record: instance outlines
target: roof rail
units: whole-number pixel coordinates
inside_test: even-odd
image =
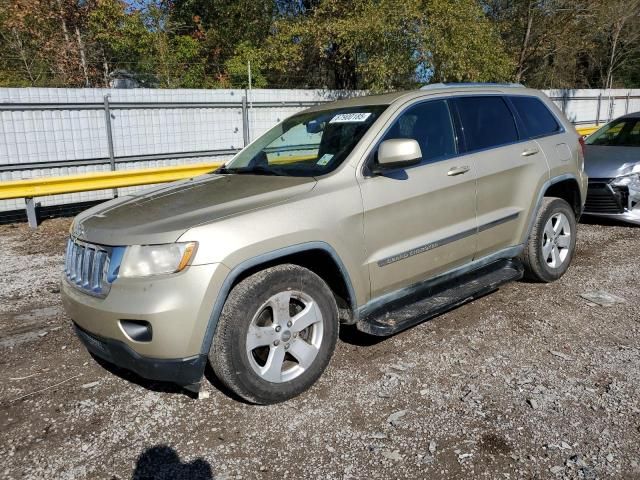
[[[517,83],[498,83],[466,82],[460,83],[436,83],[422,86],[419,90],[427,90],[440,88],[453,87],[507,87],[511,88],[518,87],[524,87],[524,85]]]

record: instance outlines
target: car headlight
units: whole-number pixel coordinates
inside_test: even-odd
[[[155,245],[136,245],[127,247],[122,259],[118,276],[128,278],[132,278],[175,273],[184,269],[188,264],[196,249],[197,242],[184,242],[178,243]]]
[[[623,187],[628,186],[634,189],[640,189],[640,173],[632,173],[630,174],[623,175],[616,177],[609,183],[613,186],[619,187]]]

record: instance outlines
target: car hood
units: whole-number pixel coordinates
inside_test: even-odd
[[[112,200],[99,205],[80,214],[74,222],[72,235],[89,242],[107,245],[157,244],[174,242],[189,228],[285,201],[309,191],[315,186],[315,179],[299,177],[252,175],[204,175],[193,179],[176,182],[141,193]]]
[[[585,150],[585,168],[587,175],[591,178],[611,178],[629,173],[640,168],[640,147],[611,146],[586,145]]]

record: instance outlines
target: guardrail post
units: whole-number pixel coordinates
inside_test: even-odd
[[[245,94],[242,98],[242,115],[243,133],[243,137],[244,147],[248,144],[250,140],[249,135],[249,121],[248,117],[247,98]]]
[[[106,128],[107,141],[109,158],[110,162],[110,167],[111,171],[115,171],[115,158],[113,142],[112,126],[111,121],[111,116],[109,103],[109,99],[110,95],[108,94],[103,97],[104,101],[105,124]],[[114,198],[118,196],[117,189],[113,188],[113,194]]]
[[[27,218],[28,218],[28,223],[31,228],[36,229],[38,226],[38,222],[36,209],[36,205],[34,199],[29,197],[25,198]]]

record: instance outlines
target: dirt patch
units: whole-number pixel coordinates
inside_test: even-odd
[[[45,221],[36,229],[32,229],[25,223],[21,223],[4,225],[0,225],[0,237],[12,237],[15,246],[19,249],[21,254],[33,255],[46,254],[52,252],[60,253],[64,251],[69,234],[69,230],[72,220],[69,218],[58,218]]]
[[[383,341],[343,327],[334,359],[317,385],[304,395],[283,404],[259,408],[239,402],[215,384],[205,386],[209,398],[196,401],[170,385],[148,382],[94,361],[74,336],[56,291],[69,220],[46,221],[35,233],[24,226],[0,228],[0,474],[1,478],[174,478],[197,479],[220,478],[640,478],[637,453],[640,448],[640,290],[640,229],[619,225],[580,225],[577,255],[565,278],[549,285],[520,282]],[[578,294],[602,289],[627,301],[608,307],[592,306]]]

